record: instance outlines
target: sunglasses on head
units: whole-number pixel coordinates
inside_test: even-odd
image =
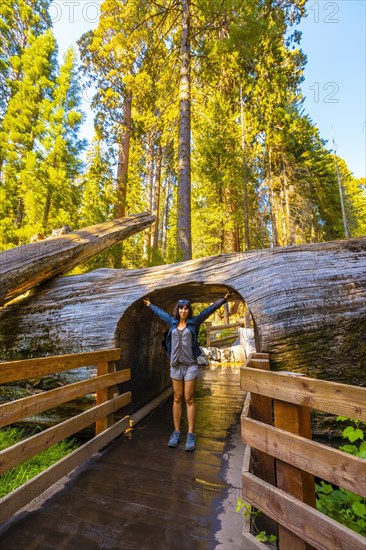
[[[184,300],[178,300],[178,304],[187,305],[191,304],[190,303],[190,301],[186,300],[182,299]]]

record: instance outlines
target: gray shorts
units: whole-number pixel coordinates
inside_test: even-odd
[[[189,366],[181,364],[177,366],[170,367],[170,375],[172,379],[189,381],[197,378],[198,374],[198,365],[189,365]]]

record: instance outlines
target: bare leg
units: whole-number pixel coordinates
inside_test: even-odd
[[[182,411],[183,384],[183,380],[172,379],[173,389],[174,393],[173,404],[173,416],[174,428],[176,431],[180,431],[180,426]]]
[[[185,381],[184,388],[184,393],[187,410],[188,428],[188,432],[194,433],[195,422],[196,414],[196,406],[195,395],[196,379],[193,380]]]

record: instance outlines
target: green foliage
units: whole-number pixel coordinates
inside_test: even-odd
[[[60,68],[57,62],[57,45],[50,29],[49,0],[4,0],[0,25],[2,36],[0,58],[0,238],[3,249],[28,242],[34,233],[50,234],[51,230],[66,224],[75,229],[129,213],[150,210],[158,220],[151,229],[80,267],[79,271],[103,267],[136,267],[175,262],[181,259],[177,244],[178,176],[180,172],[178,155],[180,38],[182,2],[136,0],[129,2],[103,1],[99,25],[79,38],[81,69],[77,68],[75,53],[69,49]],[[193,253],[195,258],[253,248],[321,241],[343,237],[344,233],[334,154],[327,148],[316,127],[303,110],[300,90],[306,59],[299,46],[300,34],[294,27],[305,13],[305,1],[268,2],[229,0],[199,0],[191,5],[191,136],[192,195],[191,206]],[[342,159],[338,159],[348,227],[352,237],[366,233],[366,199],[365,180],[355,180]],[[80,155],[86,145],[77,137],[82,121],[79,84],[81,70],[88,86],[94,86],[95,137],[83,165]]]
[[[51,21],[48,9],[52,0],[2,0],[1,4],[0,25],[0,127],[8,106],[9,100],[14,92],[14,84],[15,86],[19,76],[17,68],[13,69],[15,59],[20,57],[29,44],[30,40],[38,36],[51,27]]]
[[[1,479],[0,498],[9,493],[50,466],[55,463],[78,447],[78,445],[75,439],[72,439],[59,442],[42,452],[21,464],[2,474]],[[3,450],[17,443],[27,437],[31,435],[24,430],[10,427],[1,430],[0,435],[0,450]]]
[[[320,484],[316,484],[317,502],[317,509],[332,518],[366,537],[366,501],[361,496],[342,488],[335,488],[328,483],[321,481]],[[366,443],[364,440],[364,432],[365,424],[358,421],[348,419],[345,417],[338,417],[337,421],[347,421],[352,423],[342,431],[342,437],[350,442],[352,445],[346,444],[340,447],[342,451],[352,454],[361,458],[366,459]],[[357,445],[353,445],[357,441],[362,441]]]
[[[267,542],[272,543],[276,542],[277,538],[275,535],[267,535],[266,531],[261,531],[256,535],[256,539],[261,542]]]
[[[50,234],[52,229],[67,224],[73,226],[77,218],[78,192],[74,182],[81,168],[79,157],[85,143],[76,136],[84,117],[79,109],[81,91],[77,83],[75,65],[75,53],[72,49],[66,52],[63,65],[58,70],[56,41],[51,31],[47,30],[43,35],[29,37],[29,44],[20,55],[11,58],[11,63],[19,78],[12,85],[13,91],[8,103],[0,134],[2,156],[1,160],[3,172],[1,194],[4,199],[0,204],[2,241],[4,248],[28,242],[34,233]]]
[[[238,497],[237,502],[236,512],[242,513],[244,517],[251,516],[252,521],[253,525],[257,532],[256,539],[261,542],[267,542],[272,543],[276,542],[277,538],[274,534],[268,534],[263,530],[259,531],[258,526],[257,528],[256,521],[257,517],[262,513],[258,510],[253,509],[251,505],[243,501],[241,497]]]

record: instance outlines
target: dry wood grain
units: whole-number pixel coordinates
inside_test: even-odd
[[[360,458],[305,438],[278,428],[272,427],[252,419],[242,417],[241,424],[243,442],[254,447],[298,468],[362,496],[366,498],[366,483],[361,481],[366,479],[366,461]]]
[[[38,377],[53,373],[60,372],[84,366],[88,366],[95,365],[101,362],[110,361],[117,361],[120,357],[120,348],[112,348],[97,351],[60,355],[23,360],[6,362],[0,363],[0,384],[3,384],[14,381]]]
[[[264,544],[257,540],[255,536],[248,532],[243,532],[243,542],[245,550],[268,550],[268,546]]]
[[[32,415],[38,414],[43,411],[58,406],[63,403],[87,394],[92,393],[107,387],[130,380],[131,376],[131,371],[128,369],[116,372],[78,382],[21,399],[13,401],[0,405],[0,428],[26,418]]]
[[[127,392],[119,396],[98,406],[93,407],[88,410],[44,431],[14,445],[0,452],[0,474],[10,469],[64,439],[74,434],[93,423],[97,420],[106,416],[131,402],[131,393]]]
[[[114,389],[109,386],[105,386],[98,389],[96,397],[96,404],[99,405],[104,402],[112,399],[114,394]],[[115,423],[114,422],[114,417],[113,413],[98,420],[96,421],[95,432],[97,436],[99,434]],[[115,369],[115,365],[114,362],[106,362],[104,363],[99,363],[97,367],[97,372],[98,378],[109,373],[113,373]]]
[[[170,312],[177,298],[188,297],[194,302],[209,302],[232,290],[233,300],[246,300],[254,320],[257,351],[271,353],[271,368],[292,371],[302,371],[313,377],[358,384],[364,383],[364,370],[366,322],[366,237],[357,239],[253,251],[193,260],[182,263],[135,270],[118,270],[102,269],[86,274],[69,277],[59,277],[39,286],[29,297],[5,307],[0,313],[0,339],[1,359],[7,360],[44,354],[45,349],[51,354],[68,353],[112,347],[133,343],[134,349],[139,349],[141,357],[134,357],[134,369],[142,373],[146,365],[145,346],[149,345],[149,353],[157,363],[162,337],[162,325],[143,304],[142,300],[146,295],[157,305]],[[135,325],[140,329],[133,332]]]
[[[247,391],[284,401],[343,416],[366,422],[366,388],[304,377],[298,377],[279,372],[269,372],[243,367],[241,371],[241,387]]]
[[[275,482],[275,465],[273,457],[255,448],[252,448],[253,473],[262,479],[272,484]],[[265,396],[251,393],[250,398],[250,413],[251,417],[265,423],[272,424],[273,413],[272,408],[272,400]],[[270,368],[269,357],[254,358],[252,353],[248,358],[245,364],[250,366],[254,365],[253,371],[262,370],[267,372]]]
[[[365,538],[321,513],[284,492],[259,479],[250,473],[243,473],[242,477],[243,485],[243,495],[246,500],[295,534],[300,538],[319,550],[365,550]]]
[[[92,226],[57,237],[50,238],[4,251],[0,253],[0,305],[15,298],[36,285],[53,277],[69,271],[77,265],[92,258],[116,243],[148,227],[155,221],[155,217],[146,212],[102,223]]]
[[[312,507],[316,508],[315,483],[314,476],[308,472],[300,469],[287,461],[275,460],[276,472],[276,486],[281,490],[293,496]],[[282,402],[277,400],[273,400],[274,424],[276,428],[280,428],[288,432],[299,435],[306,438],[311,439],[311,432],[310,409],[307,407]],[[290,547],[293,550],[314,550],[314,548],[300,538],[287,527],[278,525],[279,550],[285,550]]]

